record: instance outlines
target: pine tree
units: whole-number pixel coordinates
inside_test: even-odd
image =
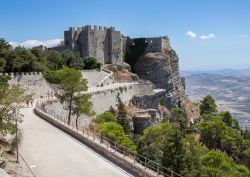
[[[116,116],[116,110],[112,107],[114,106],[110,106],[109,111],[110,112],[115,116]]]
[[[93,116],[95,114],[93,110],[92,111],[92,106],[93,106],[91,102],[90,100],[89,102],[89,100],[91,96],[92,95],[87,94],[83,94],[83,95],[74,96],[73,99],[74,104],[73,109],[73,114],[77,115],[76,116],[75,122],[76,126],[76,129],[78,129],[78,122],[80,118],[79,118],[81,114],[84,114],[88,116]]]
[[[117,121],[123,128],[126,134],[128,134],[132,131],[131,130],[129,122],[127,115],[127,114],[124,103],[122,101],[120,97],[120,94],[117,94],[116,98],[117,100],[117,109],[118,107],[117,116]]]
[[[201,102],[200,109],[200,113],[201,115],[206,114],[214,114],[218,112],[217,107],[217,106],[213,97],[209,95],[205,97]]]

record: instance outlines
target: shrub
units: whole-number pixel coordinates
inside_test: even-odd
[[[48,71],[50,72],[46,72],[44,75],[44,77],[49,83],[58,84],[60,83],[60,79],[59,79],[56,71]]]
[[[107,112],[105,112],[99,115],[98,114],[94,120],[94,122],[100,124],[100,123],[111,122],[116,122],[117,119],[116,118],[113,114],[114,113],[109,112],[108,110]]]
[[[84,58],[83,63],[84,61],[84,69],[100,69],[101,67],[101,63],[99,63],[95,57],[86,57],[88,58]]]
[[[104,122],[106,123],[98,124],[97,127],[97,131],[106,137],[111,139],[112,140],[125,147],[131,151],[134,152],[136,152],[136,146],[131,139],[127,136],[126,135],[124,131],[122,126],[115,122]]]

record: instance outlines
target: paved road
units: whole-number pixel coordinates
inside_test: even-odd
[[[20,147],[20,152],[23,157],[27,163],[31,168],[36,177],[123,177],[132,176],[113,164],[94,152],[84,145],[80,143],[71,137],[51,125],[38,117],[33,113],[31,108],[25,108],[20,111],[24,116],[24,120],[21,125],[22,133],[22,141]]]

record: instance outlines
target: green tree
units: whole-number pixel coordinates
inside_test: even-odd
[[[231,116],[230,112],[225,112],[222,118],[222,120],[225,124],[226,125],[230,127],[232,127],[233,121],[232,114]]]
[[[205,122],[199,125],[199,127],[201,138],[201,142],[206,145],[209,149],[213,149],[220,148],[221,146],[221,141],[223,137],[227,130],[227,126],[222,122],[218,120],[214,121],[208,122]]]
[[[100,124],[100,123],[111,122],[117,122],[117,117],[116,119],[115,114],[114,116],[111,112],[107,111],[108,112],[105,112],[99,115],[98,114],[94,120],[94,122]]]
[[[124,133],[123,127],[115,122],[104,122],[106,123],[98,124],[97,127],[97,131],[106,137],[107,137],[116,142],[120,145],[121,145],[129,149],[130,151],[135,152],[136,152],[136,146],[132,140]]]
[[[33,63],[33,71],[49,71],[49,69],[47,59],[47,53],[46,53],[40,49],[33,48],[33,49],[30,50],[30,51],[36,58],[34,62]]]
[[[56,76],[59,81],[59,86],[62,91],[58,94],[58,96],[61,101],[62,102],[66,102],[68,105],[69,112],[68,115],[68,124],[70,124],[71,120],[71,115],[73,103],[74,94],[79,93],[77,92],[85,91],[88,89],[87,84],[87,80],[82,78],[82,76],[79,70],[72,69],[72,68],[65,67],[60,70],[56,71],[57,72]]]
[[[11,63],[7,63],[8,66],[10,64],[12,71],[23,72],[30,72],[34,70],[34,64],[36,60],[36,58],[30,51],[23,47],[16,47],[12,54],[11,55]]]
[[[21,103],[22,103],[31,98],[31,96],[30,95],[26,95],[24,94],[24,90],[19,87],[20,86],[14,85],[10,86],[7,82],[8,78],[4,77],[5,76],[0,76],[0,123],[0,133],[3,135],[10,134],[14,134],[15,130],[15,121],[13,115],[15,109],[20,107]]]
[[[90,97],[91,99],[91,95],[87,94],[81,94],[83,95],[74,96],[73,99],[73,114],[77,115],[76,116],[75,122],[76,126],[76,129],[78,129],[78,125],[79,117],[82,113],[83,114],[90,116],[93,116],[95,114],[93,110],[92,111],[92,106],[93,106],[90,100],[89,102]]]
[[[101,68],[101,64],[99,63],[98,62],[96,58],[94,57],[88,57],[83,59],[84,63],[84,69],[100,69]]]
[[[49,53],[48,51],[47,57],[48,67],[53,70],[57,70],[62,68],[63,66],[64,64],[65,66],[65,61],[63,59],[61,55],[62,54],[56,51],[50,51]]]
[[[83,70],[84,66],[83,58],[80,57],[80,54],[72,51],[67,50],[63,52],[62,55],[63,61],[65,62],[64,64],[69,67],[81,70],[82,68]]]
[[[167,167],[175,172],[180,174],[181,172],[181,168],[184,164],[183,165],[184,152],[183,137],[182,132],[177,129],[175,129],[166,136],[164,136],[164,140],[163,157],[162,162],[163,166]]]
[[[110,105],[109,112],[111,112],[115,117],[116,115],[116,110],[111,106]]]
[[[175,128],[179,129],[182,133],[184,135],[188,128],[187,114],[186,114],[185,110],[182,109],[178,107],[171,109],[171,117],[170,121],[175,127]]]
[[[128,118],[126,108],[125,110],[125,106],[120,97],[120,96],[119,92],[116,97],[117,101],[117,121],[123,128],[126,134],[128,134],[132,131],[131,130]]]
[[[201,101],[200,110],[201,115],[206,114],[213,114],[218,112],[217,107],[217,106],[213,97],[209,95],[207,96]]]
[[[139,153],[146,157],[159,163],[163,162],[162,161],[164,146],[164,141],[163,137],[166,136],[167,136],[173,131],[172,126],[168,123],[163,123],[159,125],[154,125],[149,127],[144,130],[143,134],[140,138]]]
[[[224,176],[231,177],[248,177],[249,173],[249,170],[245,167],[243,165],[239,165],[235,164],[233,160],[228,156],[226,154],[219,151],[212,150],[205,154],[206,155],[201,156],[202,168],[202,173],[207,176],[210,177],[226,177]]]
[[[6,65],[6,60],[4,58],[0,58],[0,72],[3,72]]]
[[[7,50],[7,51],[12,49],[11,45],[2,38],[0,38],[0,54],[4,54],[2,53]]]
[[[242,135],[245,139],[250,140],[250,130],[246,129],[247,130],[242,130]]]
[[[198,177],[202,176],[201,167],[202,166],[201,163],[200,156],[206,153],[209,150],[205,147],[200,145],[193,135],[189,134],[191,135],[186,135],[186,136],[183,140],[183,146],[184,152],[182,160],[182,164],[183,164],[180,169],[180,174],[186,177]]]

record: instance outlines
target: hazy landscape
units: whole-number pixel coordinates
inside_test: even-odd
[[[204,96],[209,95],[213,96],[216,100],[220,111],[230,111],[236,119],[237,118],[240,122],[241,127],[250,127],[250,93],[249,95],[250,87],[250,69],[235,70],[233,69],[221,69],[223,70],[209,71],[188,71],[182,72],[186,79],[186,94],[192,99],[197,101],[202,99]]]

